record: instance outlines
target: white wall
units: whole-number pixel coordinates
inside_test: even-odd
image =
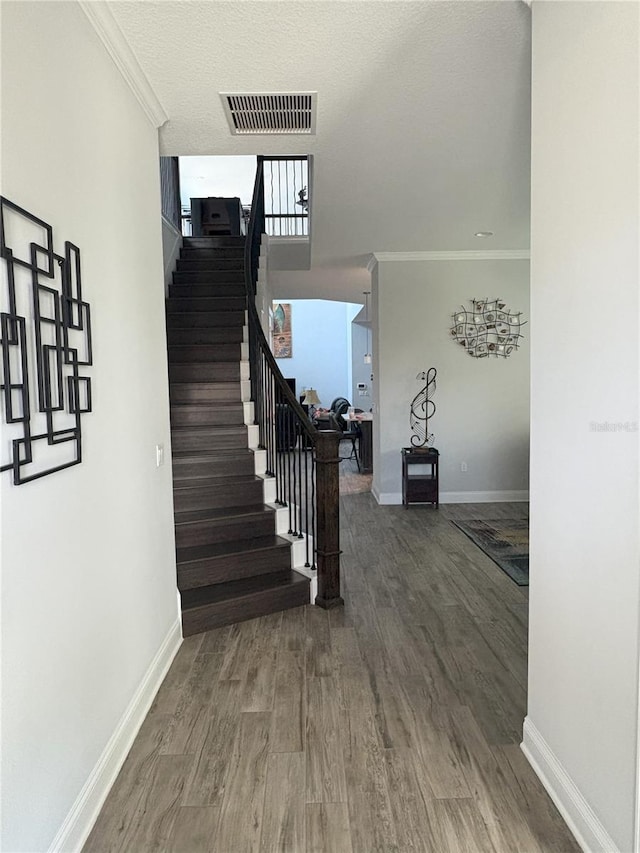
[[[348,303],[334,302],[326,300],[296,300],[278,299],[283,302],[291,302],[292,316],[293,358],[278,359],[278,364],[284,376],[295,378],[298,397],[302,394],[304,386],[316,388],[322,406],[327,408],[336,397],[343,396],[349,399],[351,391],[351,321],[362,307]]]
[[[15,488],[8,473],[2,474],[2,849],[11,852],[47,850],[83,787],[177,617],[170,463],[156,470],[155,445],[162,442],[170,459],[157,135],[76,3],[31,2],[2,4],[2,194],[53,224],[57,249],[67,238],[82,248],[84,296],[91,304],[94,348],[93,413],[84,417],[84,461],[78,466]]]
[[[255,304],[263,331],[267,340],[270,341],[270,324],[271,322],[270,311],[272,304],[272,297],[269,278],[270,249],[268,236],[263,235],[260,251],[258,270],[258,276],[256,286]]]
[[[352,387],[351,398],[355,407],[368,411],[372,408],[373,402],[371,377],[373,370],[372,363],[364,363],[364,354],[371,351],[372,336],[370,326],[365,325],[357,322],[353,322],[351,332],[352,338]],[[364,383],[367,387],[362,396],[357,387],[359,383]]]
[[[433,366],[437,369],[436,413],[429,426],[440,453],[440,489],[442,501],[526,499],[528,484],[529,407],[528,400],[530,325],[524,325],[522,347],[508,358],[473,358],[449,336],[453,313],[462,305],[470,307],[469,299],[502,297],[511,311],[521,311],[528,321],[529,264],[526,260],[482,260],[423,260],[379,261],[373,283],[374,357],[374,397],[378,411],[373,430],[379,434],[379,449],[374,448],[374,493],[383,504],[401,502],[401,448],[410,444],[409,412],[412,399],[422,387],[416,374]],[[467,462],[468,472],[461,473],[461,463]]]
[[[638,211],[638,4],[595,2],[533,3],[533,91],[531,304],[532,318],[531,551],[529,704],[524,745],[547,778],[550,787],[590,850],[639,850],[633,836],[636,789],[638,673],[638,616],[640,551],[638,537],[638,238],[640,225]],[[629,431],[593,431],[591,424],[630,424]]]
[[[270,268],[274,271],[301,271],[310,269],[311,261],[311,240],[307,238],[285,237],[270,237]],[[317,292],[315,289],[310,292]]]
[[[225,197],[239,197],[243,204],[250,205],[252,200],[256,171],[256,155],[246,155],[244,156],[180,156],[179,161],[181,205],[190,207],[190,198]]]

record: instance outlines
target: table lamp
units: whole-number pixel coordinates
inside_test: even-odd
[[[304,395],[303,404],[309,406],[309,416],[313,419],[315,415],[316,409],[315,407],[321,403],[318,396],[316,390],[312,388],[307,388]]]

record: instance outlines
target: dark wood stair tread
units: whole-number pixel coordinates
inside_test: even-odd
[[[179,511],[175,513],[175,520],[176,526],[181,525],[186,525],[203,521],[219,522],[220,521],[240,519],[244,517],[250,518],[258,516],[264,516],[273,515],[276,511],[272,508],[259,503],[255,505],[247,505],[183,511]]]
[[[209,284],[213,285],[222,284],[239,284],[246,288],[244,270],[219,270],[215,271],[205,270],[200,270],[174,271],[172,280],[174,285],[193,284]]]
[[[211,401],[186,402],[182,403],[171,403],[171,408],[189,408],[200,409],[209,407],[216,410],[223,409],[230,409],[228,410],[238,409],[244,411],[243,401],[225,400],[211,402]]]
[[[167,321],[169,329],[192,328],[210,328],[224,326],[245,326],[245,310],[230,310],[218,312],[214,311],[191,310],[186,306],[172,306],[172,310],[167,312]]]
[[[263,505],[264,478],[255,475],[255,454],[248,446],[249,427],[244,422],[243,394],[246,365],[242,363],[247,303],[245,287],[245,237],[184,238],[166,305],[171,412],[174,507],[178,584],[181,595],[184,637],[219,626],[309,603],[310,579],[291,569],[292,542],[276,534],[276,509]]]
[[[215,312],[224,315],[235,312],[244,312],[246,308],[246,298],[231,296],[172,296],[165,299],[168,313]]]
[[[246,598],[261,592],[286,587],[292,587],[296,586],[308,589],[310,582],[308,578],[292,570],[286,570],[278,573],[260,575],[252,578],[246,578],[221,584],[187,590],[181,593],[183,610],[192,610],[236,599]]]
[[[171,380],[169,383],[169,388],[176,386],[178,390],[187,390],[180,387],[186,386],[195,390],[228,392],[234,389],[240,394],[240,380],[236,379],[226,380],[221,380]]]
[[[173,431],[178,432],[210,433],[224,435],[222,434],[234,435],[246,432],[247,425],[207,425],[205,426],[191,425],[173,427]],[[206,455],[212,455],[210,452]]]
[[[246,289],[243,282],[222,282],[204,283],[199,282],[191,283],[179,282],[169,286],[169,298],[196,298],[200,297],[209,298],[213,297],[230,298],[246,298]]]
[[[195,252],[187,257],[179,257],[176,262],[176,270],[202,269],[207,270],[244,270],[244,256],[228,258],[211,255],[202,256],[199,252]]]
[[[234,447],[226,450],[220,450],[210,449],[199,454],[186,450],[178,454],[173,454],[173,473],[174,479],[196,478],[202,476],[217,476],[219,471],[230,471],[234,476],[249,467],[245,474],[255,475],[255,459],[253,451],[243,447]]]
[[[171,343],[168,348],[168,361],[170,365],[185,364],[229,363],[234,359],[236,364],[241,361],[242,343],[238,342],[186,343]]]
[[[228,480],[230,475],[224,474],[219,476],[215,475],[209,475],[202,477],[192,477],[174,481],[173,488],[175,492],[183,489],[200,489],[215,488],[221,485],[220,480]],[[234,485],[250,485],[259,482],[263,482],[262,478],[255,475],[233,475],[233,481]]]
[[[272,535],[212,544],[177,548],[177,565],[182,565],[207,559],[228,557],[234,555],[277,549],[291,550],[291,542],[277,535]]]
[[[248,448],[235,448],[227,450],[212,450],[200,453],[186,452],[180,456],[179,464],[187,464],[191,463],[204,464],[228,461],[234,458],[238,460],[244,460],[254,456],[253,451]]]
[[[250,579],[208,587],[195,588],[182,592],[183,636],[187,636],[264,615],[309,604],[310,579],[291,570],[276,574],[264,575]]]
[[[245,236],[239,235],[219,235],[215,236],[185,236],[183,239],[183,244],[188,246],[217,247],[234,246],[239,245],[244,246],[246,241]]]
[[[188,386],[198,390],[212,390],[228,391],[234,388],[240,393],[240,384],[241,380],[237,379],[232,379],[226,380],[222,379],[202,380],[192,380],[188,379],[182,380],[173,379],[169,383],[170,390],[174,386]]]

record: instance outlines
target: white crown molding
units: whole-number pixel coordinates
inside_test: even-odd
[[[372,271],[376,264],[380,262],[431,261],[465,261],[488,260],[530,260],[530,253],[529,249],[501,250],[459,250],[399,252],[375,252],[371,254],[367,266],[368,271]]]
[[[154,127],[159,128],[169,119],[163,107],[107,4],[104,0],[78,0],[80,6],[117,67]]]

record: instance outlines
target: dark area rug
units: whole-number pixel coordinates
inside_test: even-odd
[[[529,586],[529,523],[527,518],[512,519],[451,521],[463,532],[482,550],[519,586]]]

